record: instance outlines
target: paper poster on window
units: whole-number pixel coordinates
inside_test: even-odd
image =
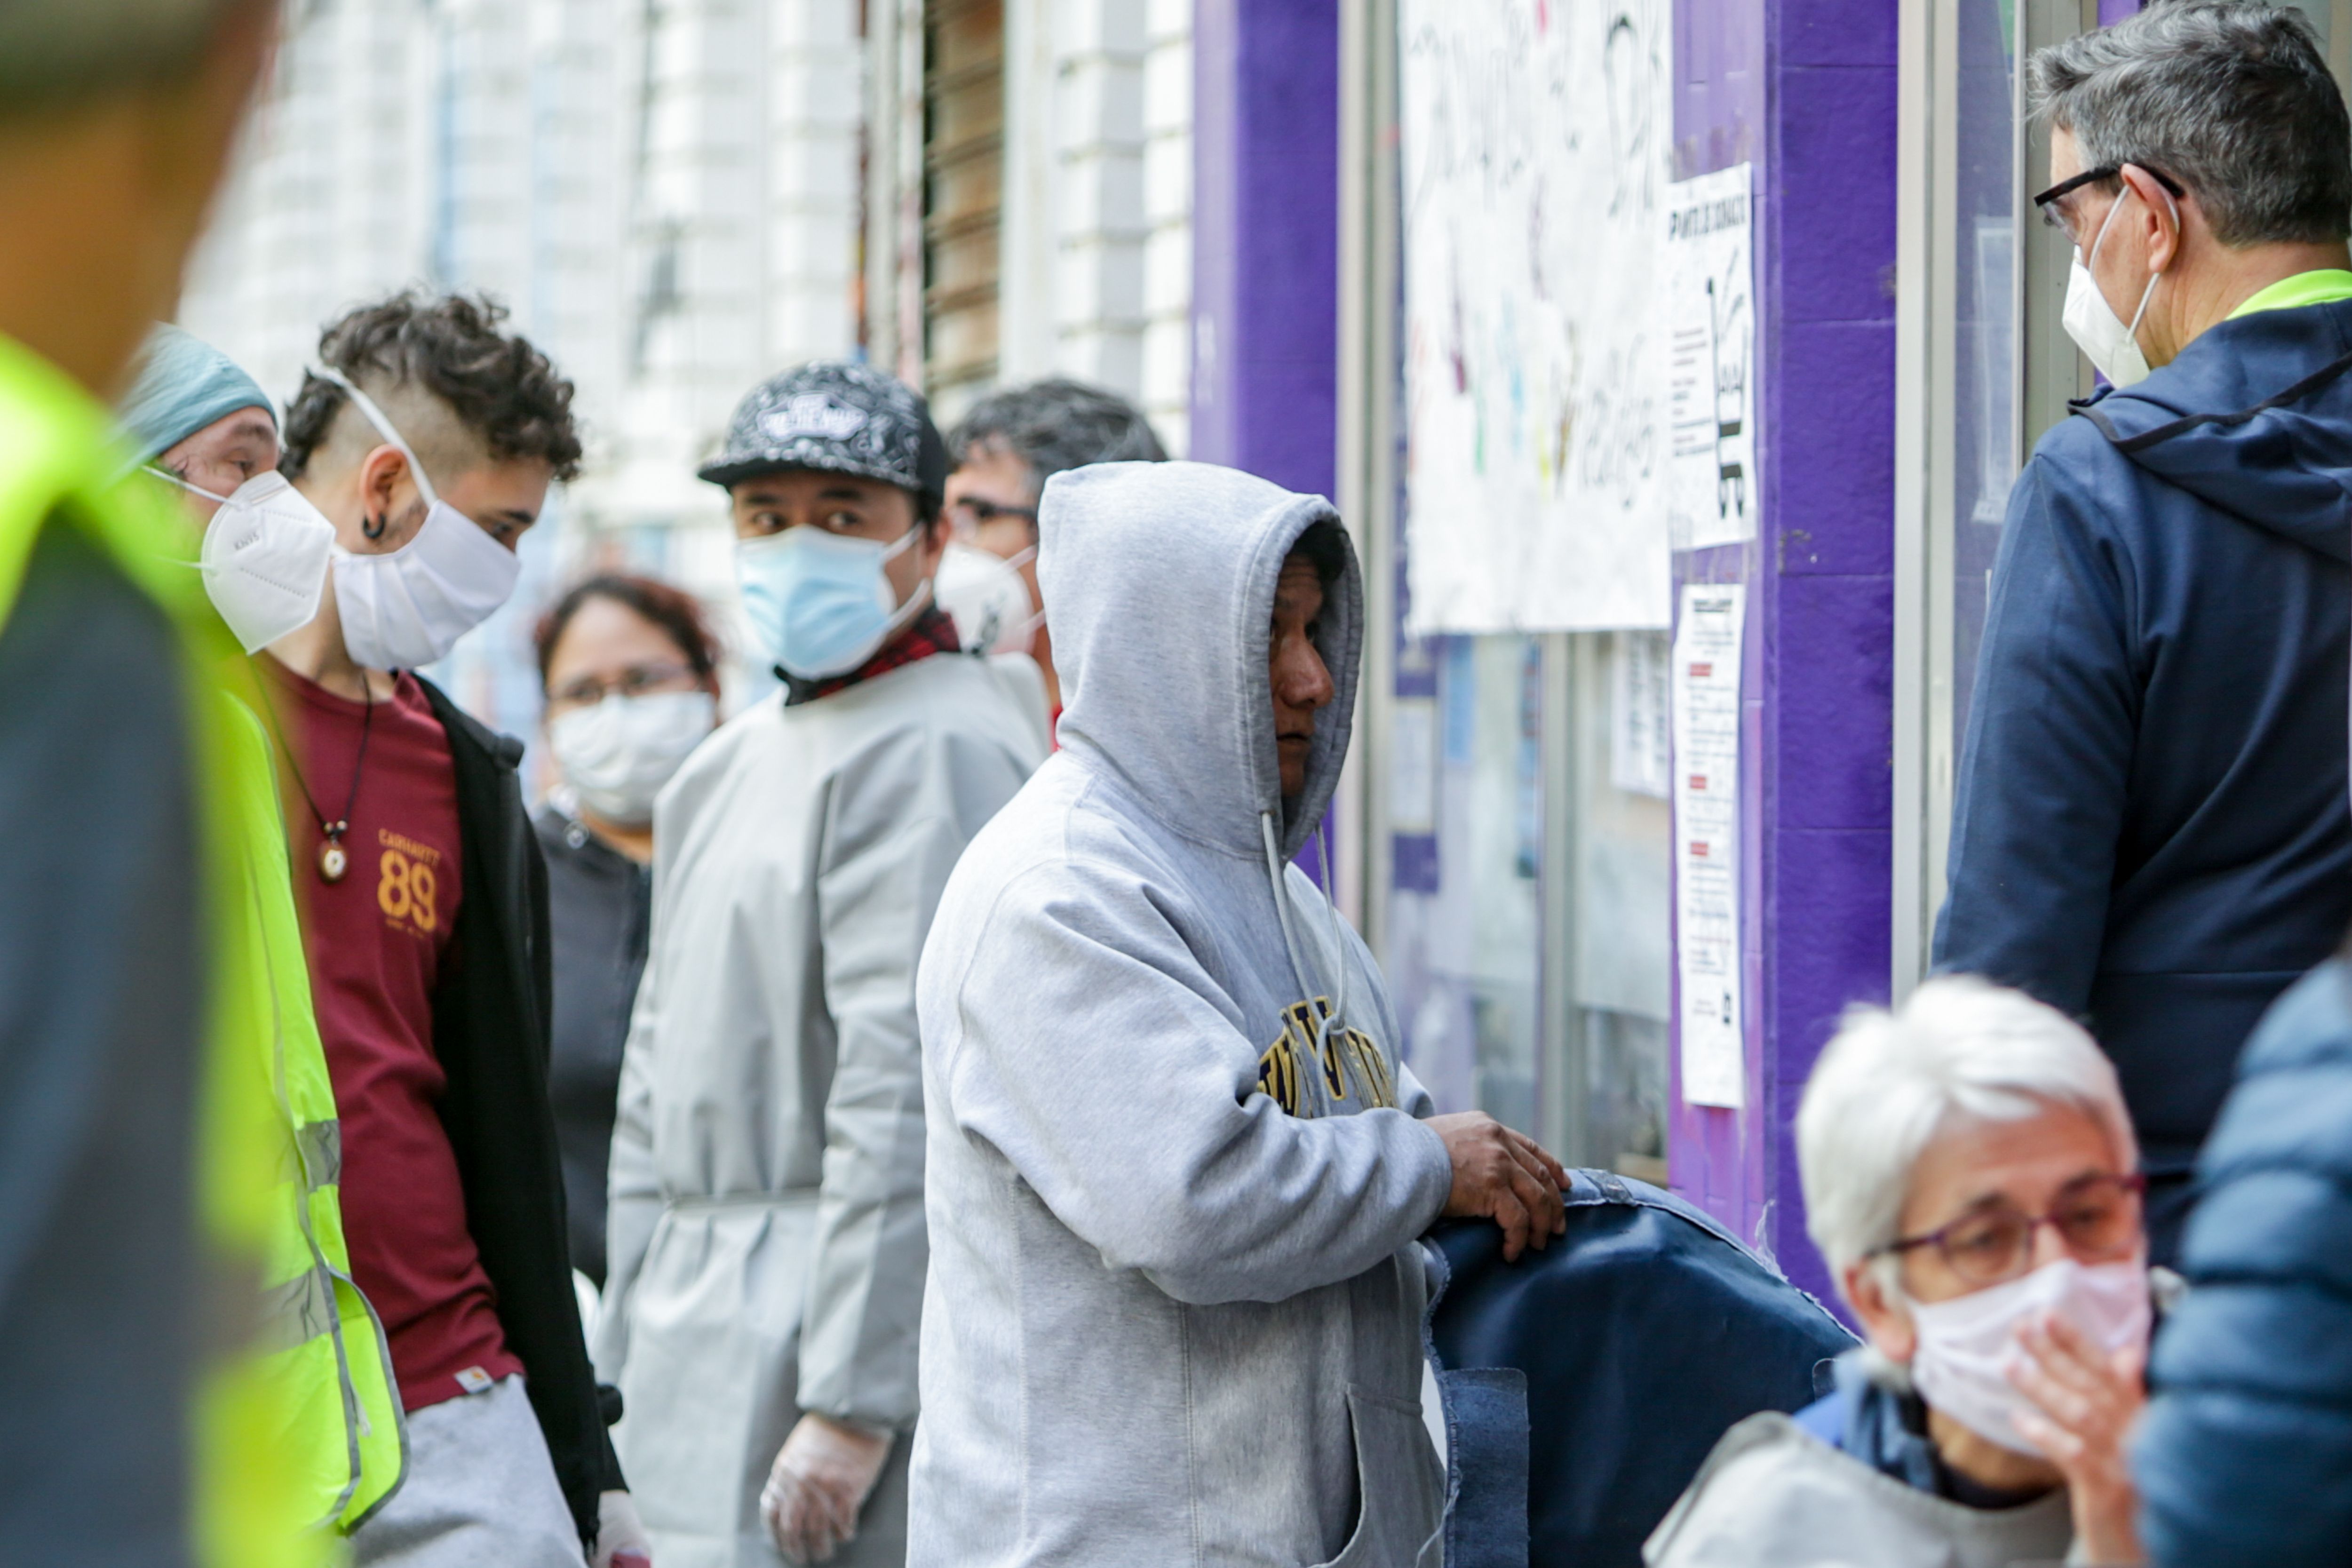
[[[1755,537],[1759,486],[1760,388],[1755,374],[1757,344],[1762,341],[1754,290],[1752,167],[1744,163],[1667,187],[1664,239],[1670,313],[1668,388],[1672,437],[1670,498],[1673,543],[1677,551],[1738,542]]]
[[[1633,631],[1615,633],[1612,639],[1612,712],[1611,783],[1618,790],[1666,799],[1671,773],[1668,685],[1669,647],[1666,632]]]
[[[1741,677],[1744,585],[1686,584],[1673,646],[1671,670],[1676,901],[1675,951],[1678,983],[1682,1099],[1688,1104],[1737,1108],[1744,1104],[1745,1079],[1738,840]]]
[[[1660,280],[1671,122],[1669,0],[1399,0],[1410,629],[1426,633],[1664,628],[1673,597],[1664,493],[1668,448]]]

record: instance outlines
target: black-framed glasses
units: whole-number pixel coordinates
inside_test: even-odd
[[[2164,172],[2144,163],[2102,164],[2059,183],[2033,196],[2032,201],[2045,223],[2060,228],[2072,239],[2075,237],[2071,225],[2066,221],[2063,208],[2055,205],[2084,186],[2118,178],[2126,166],[2139,167],[2177,200],[2185,195],[2185,187]]]
[[[1009,506],[976,498],[966,498],[957,501],[949,509],[955,522],[963,527],[976,529],[1002,518],[1020,519],[1034,526],[1038,520],[1038,510],[1033,507]]]
[[[1932,1247],[1959,1278],[1978,1286],[1997,1285],[2030,1270],[2036,1234],[2044,1225],[2054,1227],[2070,1253],[2083,1261],[2108,1261],[2135,1252],[2142,1237],[2144,1175],[2103,1173],[2082,1177],[2062,1188],[2050,1212],[2032,1216],[2011,1205],[1999,1205],[1971,1212],[1930,1233],[1897,1239],[1874,1250],[1871,1256],[1900,1254]]]
[[[568,707],[591,707],[613,693],[631,699],[658,690],[670,689],[694,679],[695,673],[687,664],[669,664],[628,666],[610,681],[593,676],[583,676],[550,693],[551,703]]]

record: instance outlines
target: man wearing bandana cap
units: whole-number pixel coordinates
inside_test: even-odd
[[[600,1374],[622,1386],[629,1418],[616,1436],[661,1562],[700,1568],[770,1568],[784,1557],[865,1565],[903,1563],[908,1431],[916,1417],[916,1343],[925,1267],[922,1096],[914,1004],[915,966],[947,874],[973,836],[1046,754],[1042,682],[1033,664],[969,657],[932,598],[948,459],[922,398],[864,364],[820,362],[781,374],[747,395],[702,477],[729,489],[747,618],[785,689],[730,721],[689,759],[656,805],[656,884],[651,944],[625,1056],[611,1163],[610,1272],[597,1352]]]
[[[119,408],[122,423],[142,459],[209,489],[226,495],[244,479],[277,463],[278,421],[273,403],[256,380],[221,351],[173,325],[155,327],[141,353],[136,380]]]
[[[272,1441],[288,1464],[289,1506],[303,1524],[347,1531],[374,1513],[403,1480],[407,1440],[381,1322],[351,1275],[339,1187],[340,1119],[314,1012],[278,800],[264,788],[250,802],[248,931],[257,974],[274,1002],[271,1029],[249,1041],[238,1081],[273,1145],[294,1156],[272,1161],[274,1181],[256,1215],[278,1244],[264,1248],[263,1295],[281,1317],[226,1373],[235,1387],[274,1394],[279,1405]],[[137,362],[137,376],[118,410],[129,444],[151,470],[180,480],[173,492],[202,531],[228,497],[258,474],[274,474],[279,453],[276,411],[257,383],[223,353],[173,326],[153,330]],[[269,773],[259,691],[238,661],[220,666],[257,782]],[[331,1271],[334,1311],[314,1310],[304,1285],[318,1268]],[[224,1130],[217,1117],[198,1134],[215,1159],[223,1156]]]

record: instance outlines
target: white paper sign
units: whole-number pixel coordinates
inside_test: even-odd
[[[1745,1102],[1738,838],[1741,677],[1744,585],[1685,584],[1672,653],[1675,836],[1677,860],[1675,949],[1679,990],[1682,1094],[1685,1103],[1738,1108]]]
[[[1664,627],[1671,618],[1671,565],[1664,493],[1668,448],[1664,325],[1658,315],[1671,110],[1667,0],[1400,0],[1410,627],[1415,634]]]
[[[1633,631],[1615,633],[1612,640],[1612,784],[1619,790],[1667,799],[1671,772],[1668,683],[1669,648],[1665,632]]]
[[[1680,550],[1743,542],[1757,534],[1760,403],[1755,347],[1761,339],[1754,280],[1752,167],[1746,163],[1668,186],[1664,240],[1671,310],[1668,379],[1672,442],[1670,500],[1674,548]]]

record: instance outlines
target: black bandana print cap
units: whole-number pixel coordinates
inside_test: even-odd
[[[698,478],[728,488],[753,475],[796,468],[850,474],[898,486],[920,497],[926,517],[938,510],[950,467],[944,444],[922,396],[896,378],[853,361],[818,361],[781,373],[748,393],[733,413],[722,450],[698,468]]]

